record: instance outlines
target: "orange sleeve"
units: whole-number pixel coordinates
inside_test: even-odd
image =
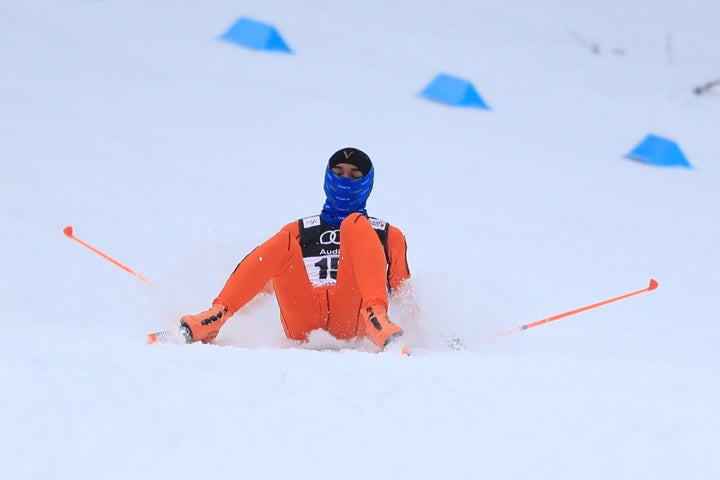
[[[388,248],[389,266],[388,279],[391,290],[395,291],[406,280],[410,278],[410,273],[407,260],[407,246],[405,237],[401,230],[391,225],[388,228],[388,235],[387,240]]]
[[[281,228],[282,231],[286,231],[291,234],[294,238],[299,240],[300,232],[299,226],[299,222],[297,220],[295,221],[290,223]]]

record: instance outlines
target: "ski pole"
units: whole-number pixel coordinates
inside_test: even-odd
[[[502,334],[511,334],[555,321],[566,317],[615,302],[633,296],[656,289],[658,286],[658,282],[654,279],[650,279],[648,286],[644,288],[595,303],[555,315],[516,327],[506,331]]]
[[[84,241],[74,235],[72,226],[68,226],[63,229],[63,233],[70,238],[81,244],[83,246],[107,260],[146,283],[152,285],[152,283],[147,278],[116,260],[107,254],[101,251]]]

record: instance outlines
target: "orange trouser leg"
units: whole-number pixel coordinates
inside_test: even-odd
[[[285,332],[288,338],[304,341],[311,330],[325,327],[326,321],[306,272],[299,243],[287,232],[281,231],[259,246],[244,258],[238,265],[213,303],[221,303],[227,307],[230,314],[234,313],[258,294],[269,281],[273,281]]]
[[[346,339],[364,336],[364,322],[360,321],[363,310],[369,306],[380,305],[388,308],[387,278],[387,263],[383,247],[376,233],[365,216],[355,213],[347,217],[342,223],[340,229],[341,246],[337,277],[337,283],[330,296],[330,309],[327,330],[337,338]]]

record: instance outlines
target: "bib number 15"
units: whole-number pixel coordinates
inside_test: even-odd
[[[316,286],[321,285],[335,284],[337,277],[337,273],[339,261],[339,256],[319,256],[317,257],[307,257],[304,259],[308,276],[312,284]]]
[[[329,278],[333,280],[337,280],[337,273],[339,261],[339,257],[334,256],[332,257],[324,257],[314,264],[319,270],[318,275],[320,280],[325,280]]]

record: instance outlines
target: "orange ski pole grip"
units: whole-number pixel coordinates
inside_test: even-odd
[[[74,235],[72,226],[68,226],[63,229],[63,233],[70,238],[81,244],[83,246],[107,260],[146,283],[152,285],[149,279],[116,260],[110,256],[84,241]]]

